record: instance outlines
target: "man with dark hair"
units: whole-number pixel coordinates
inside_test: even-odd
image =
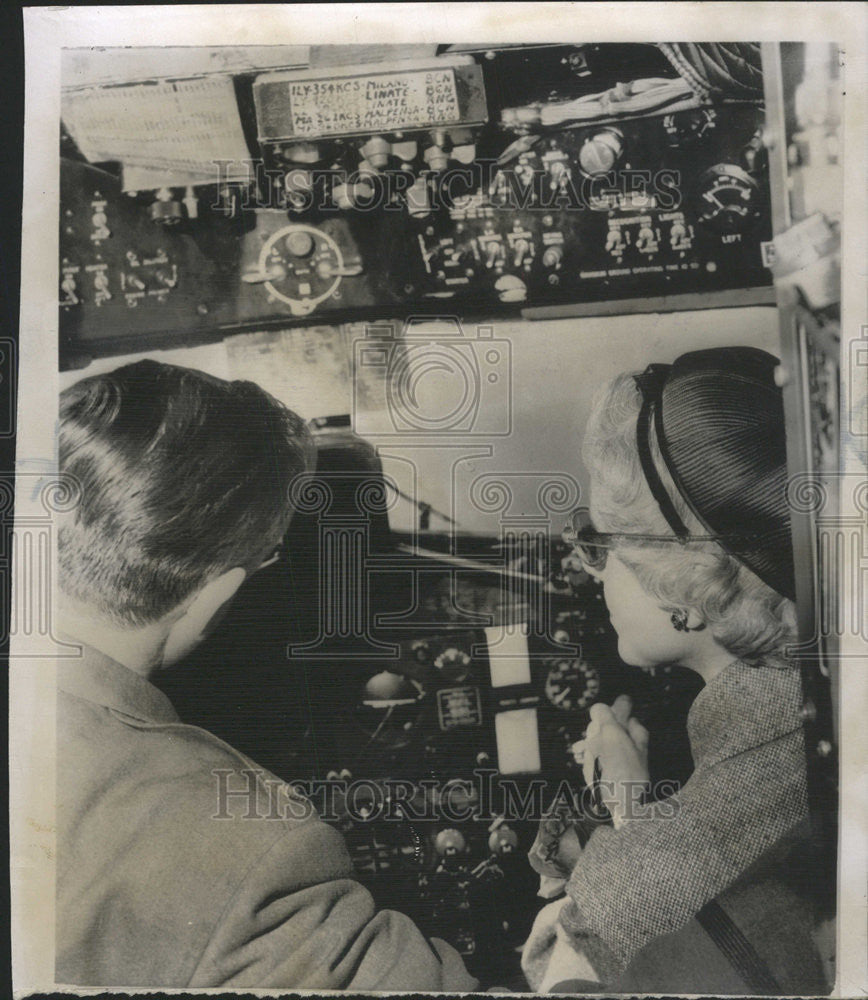
[[[83,380],[61,394],[60,470],[77,481],[81,499],[60,524],[58,569],[63,633],[82,647],[82,658],[61,661],[58,672],[56,977],[59,983],[103,987],[240,987],[463,992],[476,987],[457,953],[440,940],[430,941],[402,914],[375,910],[370,894],[355,880],[344,842],[295,792],[213,735],[181,723],[167,698],[149,680],[155,671],[178,660],[198,643],[219,611],[280,543],[291,517],[291,480],[312,467],[313,447],[302,420],[251,382],[227,382],[190,370],[146,361]],[[251,810],[251,795],[218,797],[218,775],[251,775],[264,807]]]

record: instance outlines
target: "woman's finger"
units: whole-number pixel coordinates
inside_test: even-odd
[[[611,711],[618,723],[625,728],[631,715],[633,704],[631,699],[627,694],[622,694],[616,698],[612,705]]]
[[[611,721],[613,716],[612,709],[607,705],[601,702],[599,702],[590,707],[590,716],[591,722],[588,728],[589,734],[595,723],[599,724],[604,722]]]
[[[582,769],[585,785],[589,787],[593,786],[595,780],[594,773],[594,767],[596,756],[593,746],[590,741],[586,741],[584,757],[582,765]]]
[[[644,753],[647,753],[649,742],[649,733],[647,729],[633,717],[628,720],[627,729],[629,735],[639,750]]]
[[[571,745],[570,751],[575,761],[580,765],[584,763],[586,747],[586,740],[580,740]]]

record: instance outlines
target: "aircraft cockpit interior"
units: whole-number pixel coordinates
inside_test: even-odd
[[[837,254],[836,109],[799,98],[836,76],[835,54],[821,44],[575,43],[516,45],[297,45],[64,50],[62,69],[59,247],[60,386],[144,357],[256,383],[307,422],[317,464],[292,485],[293,518],[280,550],[247,579],[215,629],[199,647],[156,679],[184,722],[203,727],[306,795],[345,838],[356,875],[380,906],[408,914],[422,931],[451,943],[482,986],[529,990],[520,954],[548,897],[528,856],[555,802],[587,791],[586,770],[572,748],[586,738],[593,706],[629,696],[632,716],[647,730],[651,793],[662,800],[688,782],[694,769],[687,718],[704,680],[684,665],[628,663],[602,586],[573,550],[580,520],[594,504],[581,444],[596,396],[610,379],[710,348],[754,348],[773,356],[785,410],[799,640],[791,652],[801,674],[811,828],[814,925],[826,983],[834,981],[837,752],[835,627],[826,610],[834,550],[815,543],[828,511],[807,486],[837,467],[839,392]],[[594,810],[576,827],[581,845],[611,819]]]

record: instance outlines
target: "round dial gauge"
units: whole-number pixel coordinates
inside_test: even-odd
[[[760,192],[758,184],[745,170],[733,164],[723,163],[714,166],[701,175],[696,200],[697,213],[700,221],[715,232],[722,234],[740,233],[745,231],[756,222],[760,214]]]
[[[545,684],[545,694],[550,703],[555,707],[562,710],[572,710],[586,708],[596,700],[600,689],[600,680],[596,669],[582,659],[561,658],[551,661]]]
[[[443,679],[453,683],[460,683],[466,680],[470,673],[471,657],[466,651],[457,647],[450,647],[443,650],[434,660],[434,665]]]
[[[375,744],[380,748],[396,749],[408,745],[424,708],[425,690],[420,683],[410,678],[387,671],[383,671],[368,678],[353,711],[353,720],[368,738],[367,745]]]
[[[664,116],[663,125],[669,145],[673,147],[688,148],[698,144],[716,128],[717,113],[711,109],[693,109]]]

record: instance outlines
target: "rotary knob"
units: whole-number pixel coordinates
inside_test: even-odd
[[[443,146],[435,143],[427,148],[424,153],[423,157],[431,171],[438,172],[445,170],[448,165],[449,157]]]
[[[374,136],[366,143],[359,148],[362,155],[372,167],[379,170],[387,166],[391,151],[391,146],[389,142],[381,136]]]
[[[294,256],[301,258],[309,256],[315,248],[314,240],[311,234],[305,230],[299,229],[291,232],[285,239],[285,245],[288,252]]]
[[[183,212],[181,203],[175,200],[157,200],[150,205],[149,212],[152,221],[161,225],[170,226],[178,224],[183,218]]]
[[[363,178],[357,181],[339,184],[333,189],[332,196],[335,203],[341,210],[349,210],[359,207],[367,208],[371,206],[375,197],[375,192],[371,182]]]
[[[604,129],[586,140],[579,152],[579,162],[584,173],[590,176],[598,176],[608,173],[614,166],[622,154],[623,150],[623,136],[621,132],[615,129]]]
[[[501,302],[522,302],[526,300],[527,296],[527,287],[524,281],[514,275],[509,274],[499,277],[495,283],[495,289]]]
[[[519,838],[515,831],[510,827],[505,824],[499,826],[491,832],[488,843],[490,851],[494,854],[502,855],[514,853],[518,849],[519,843]]]
[[[436,852],[443,857],[452,857],[466,852],[466,840],[462,833],[456,829],[452,828],[448,828],[438,832],[434,844]]]

